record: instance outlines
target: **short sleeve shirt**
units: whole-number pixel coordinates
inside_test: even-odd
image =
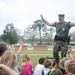
[[[59,36],[63,36],[67,37],[69,32],[69,29],[73,26],[71,22],[65,22],[65,21],[62,23],[56,22],[51,25],[56,28],[56,35]]]

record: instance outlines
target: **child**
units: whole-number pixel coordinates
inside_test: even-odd
[[[6,43],[0,43],[0,55],[1,57],[3,53],[7,50],[8,50]]]
[[[75,75],[75,60],[69,60],[65,62],[65,69],[67,73],[67,75]]]
[[[67,51],[69,58],[70,56],[70,60],[66,61],[65,64],[65,69],[67,73],[67,75],[75,75],[75,61],[71,53],[72,51],[72,46],[69,46],[68,49],[68,53]]]
[[[22,75],[32,75],[32,63],[30,62],[30,58],[28,54],[24,54],[23,56],[22,65],[21,63],[22,69],[21,68]]]
[[[39,64],[36,65],[38,66],[36,66],[34,71],[34,75],[41,75],[43,68],[44,70],[44,65],[43,65],[45,58],[40,58],[39,60]]]
[[[61,71],[62,70],[57,69],[55,70],[50,74],[53,75],[63,75]]]
[[[18,66],[18,62],[20,55],[20,53],[22,49],[22,40],[20,40],[20,46],[16,56],[15,55],[11,50],[9,50],[5,51],[1,57],[1,64],[3,64],[9,67],[13,70],[19,74],[18,68],[17,64]]]
[[[69,59],[65,57],[61,60],[61,64],[62,68],[60,68],[60,69],[63,74],[64,75],[66,74],[64,63],[68,60],[69,60]]]
[[[40,75],[50,75],[51,73],[52,66],[53,64],[52,60],[48,59],[45,59],[44,64],[44,69],[42,70],[42,74]]]
[[[0,64],[0,70],[1,70],[5,72],[5,74],[1,73],[1,71],[0,71],[0,75],[9,75],[7,74],[12,75],[19,75],[14,71],[12,70],[8,67],[2,64]]]
[[[46,59],[52,59],[53,65],[52,69],[50,70],[53,71],[57,68],[57,65],[54,58],[53,60],[51,57],[47,56]]]

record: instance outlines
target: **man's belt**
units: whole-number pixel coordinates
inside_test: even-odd
[[[63,41],[63,42],[67,41],[69,45],[70,39],[70,35],[69,37],[59,36],[55,35],[54,40],[55,41]]]

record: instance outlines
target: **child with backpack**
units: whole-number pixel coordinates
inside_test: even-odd
[[[51,74],[51,70],[53,65],[53,63],[51,59],[46,59],[44,62],[44,69],[42,70],[42,74],[40,75],[50,75]]]

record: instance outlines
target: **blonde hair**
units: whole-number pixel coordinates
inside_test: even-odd
[[[22,63],[23,62],[30,61],[30,58],[28,54],[24,54],[23,57]]]
[[[4,52],[1,58],[1,64],[3,64],[11,68],[13,68],[16,64],[16,56],[15,55],[12,51],[8,50]]]
[[[70,61],[72,60],[69,60],[65,62],[65,70],[73,74],[75,74],[75,61],[73,62]]]
[[[68,60],[70,60],[68,58],[64,57],[61,61],[61,63],[60,63],[64,69],[64,63]]]

